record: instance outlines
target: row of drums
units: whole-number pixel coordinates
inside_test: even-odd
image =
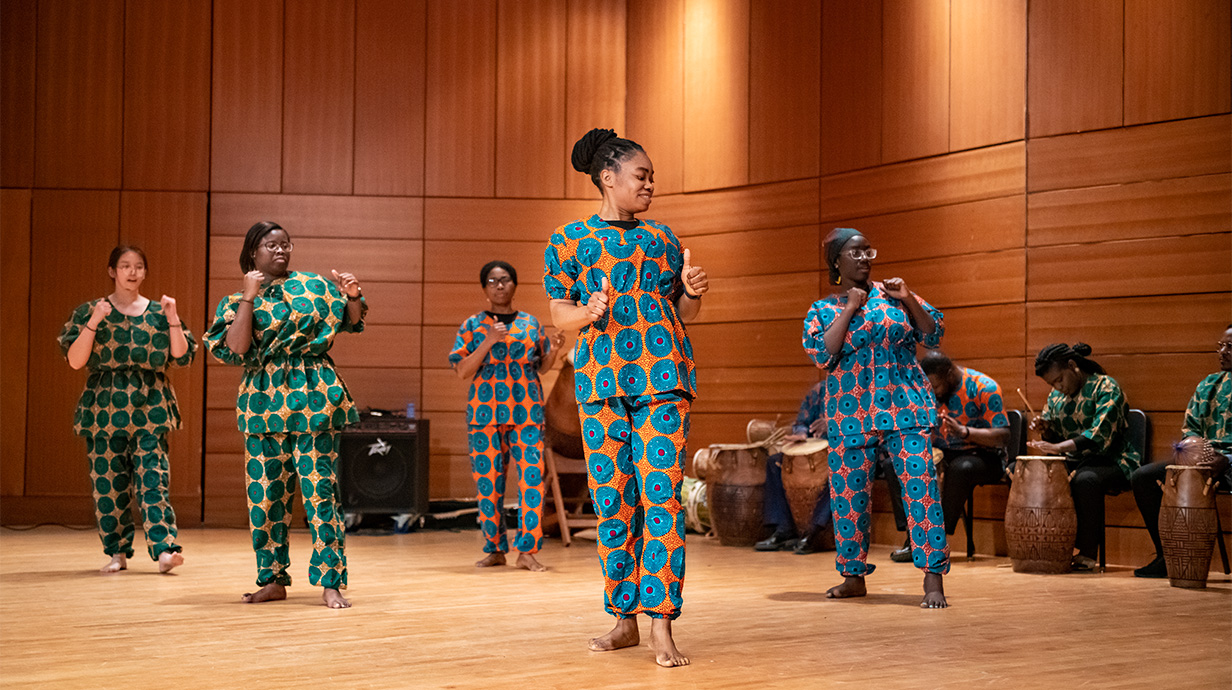
[[[688,527],[704,534],[710,526],[723,546],[751,546],[760,538],[763,528],[765,466],[769,453],[782,452],[782,482],[795,523],[806,526],[821,492],[828,489],[828,442],[814,438],[780,445],[773,430],[766,434],[763,421],[753,420],[748,427],[749,444],[718,444],[699,450],[694,457],[694,471],[699,479],[687,481],[682,493]],[[1062,456],[1019,456],[1014,466],[1004,522],[1008,554],[1017,573],[1064,573],[1070,571],[1077,530],[1077,519],[1069,485],[1071,475]],[[1176,587],[1205,588],[1217,532],[1214,477],[1197,463],[1216,451],[1201,439],[1186,439],[1179,446],[1172,463],[1167,467],[1159,524],[1170,581]]]

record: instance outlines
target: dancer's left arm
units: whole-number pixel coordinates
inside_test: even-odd
[[[690,322],[696,318],[700,312],[701,306],[701,297],[709,290],[708,277],[704,269],[691,263],[691,252],[687,248],[683,250],[683,266],[681,272],[681,278],[684,289],[676,301],[677,313],[683,322]]]

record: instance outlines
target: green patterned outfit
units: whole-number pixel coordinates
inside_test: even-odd
[[[1105,374],[1091,374],[1076,396],[1070,397],[1056,390],[1050,392],[1042,418],[1048,423],[1042,434],[1044,441],[1055,443],[1073,439],[1077,446],[1076,452],[1069,454],[1067,464],[1075,473],[1070,482],[1077,518],[1076,546],[1084,557],[1095,558],[1104,532],[1104,504],[1106,494],[1120,492],[1130,488],[1130,476],[1141,464],[1141,450],[1128,443],[1128,406],[1123,392],[1115,380]]]
[[[170,366],[187,366],[192,362],[197,344],[189,330],[183,329],[189,348],[181,358],[170,357],[170,326],[160,304],[151,300],[142,315],[128,316],[115,309],[99,323],[87,367],[90,373],[76,410],[73,431],[86,440],[98,530],[106,554],[133,557],[132,494],[136,493],[141,510],[149,555],[156,560],[164,551],[179,552],[175,514],[169,499],[170,469],[165,435],[180,427],[181,420],[174,393],[164,371]],[[89,320],[97,299],[78,306],[57,339],[65,356]]]
[[[347,586],[343,515],[337,498],[336,467],[341,428],[359,422],[354,402],[328,354],[338,332],[363,332],[363,314],[358,323],[350,323],[346,309],[348,301],[332,281],[308,272],[292,272],[263,286],[253,304],[253,345],[241,356],[228,348],[225,336],[235,317],[242,292],[229,295],[218,304],[215,320],[205,337],[211,353],[223,363],[246,367],[238,392],[237,413],[239,431],[245,433],[249,515],[258,570],[257,585],[290,584],[288,539],[294,484],[297,476],[314,546],[309,568],[310,584],[342,590]]]
[[[1187,407],[1182,430],[1184,436],[1195,436],[1207,439],[1215,450],[1226,455],[1232,455],[1232,372],[1222,371],[1207,376],[1199,383]]]

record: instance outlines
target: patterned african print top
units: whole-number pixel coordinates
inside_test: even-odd
[[[1123,392],[1115,379],[1103,374],[1091,374],[1077,395],[1070,397],[1054,389],[1049,395],[1041,417],[1048,422],[1047,432],[1043,434],[1045,440],[1074,440],[1078,450],[1068,456],[1081,461],[1114,459],[1127,478],[1141,463],[1141,450],[1127,443],[1129,409]]]
[[[245,366],[245,372],[238,391],[237,415],[239,431],[252,434],[318,431],[341,428],[358,422],[358,414],[348,390],[327,354],[338,332],[363,332],[367,306],[361,297],[362,311],[359,323],[350,323],[346,313],[347,300],[332,281],[313,273],[292,271],[262,287],[253,304],[253,344],[243,356],[232,352],[226,343],[226,333],[234,319],[242,292],[233,293],[219,301],[214,322],[205,336],[211,354],[222,363]]]
[[[186,326],[183,331],[189,347],[185,355],[175,359],[170,354],[170,327],[160,303],[150,300],[145,312],[137,316],[124,315],[115,307],[98,325],[91,354],[86,365],[90,373],[76,410],[73,429],[76,435],[92,437],[129,436],[140,434],[162,435],[181,427],[181,419],[172,386],[164,374],[168,366],[187,366],[192,362],[197,348],[196,340]],[[97,299],[78,306],[59,334],[58,341],[65,356],[88,322]]]
[[[469,388],[466,415],[468,427],[479,428],[501,425],[541,425],[545,422],[542,407],[543,394],[538,371],[542,359],[550,352],[550,343],[535,316],[519,311],[503,341],[494,345],[473,378]],[[448,356],[451,366],[456,366],[466,356],[474,352],[484,341],[484,326],[495,326],[497,319],[486,312],[480,312],[467,319],[459,328],[453,349]]]
[[[624,230],[602,220],[596,215],[557,228],[545,252],[544,286],[549,298],[584,302],[591,292],[599,290],[604,276],[610,283],[609,310],[602,318],[582,328],[575,347],[575,392],[578,403],[595,402],[618,396],[637,396],[678,390],[690,398],[697,394],[692,345],[674,304],[684,290],[681,275],[683,260],[681,244],[669,227],[651,220],[639,220],[635,228]]]
[[[941,412],[947,413],[961,425],[976,428],[1007,428],[1009,423],[1004,411],[1003,400],[999,384],[989,376],[975,370],[959,366],[961,381],[947,401],[938,401]],[[942,435],[939,423],[933,434],[934,447],[953,450],[967,450],[980,447],[957,434]]]
[[[1185,436],[1198,436],[1207,439],[1215,450],[1225,454],[1232,454],[1232,372],[1221,371],[1210,375],[1199,383],[1187,407],[1182,431]]]
[[[822,382],[818,383],[812,386],[802,401],[795,421],[792,427],[792,434],[810,435],[810,426],[818,419],[824,417],[823,405]]]
[[[887,295],[881,282],[873,282],[866,303],[852,318],[841,350],[833,356],[826,351],[823,335],[846,306],[847,294],[835,294],[814,303],[804,321],[803,347],[818,366],[827,367],[826,392],[827,435],[833,439],[847,435],[867,434],[882,430],[934,427],[936,423],[935,400],[927,380],[915,359],[915,344],[919,342],[930,348],[939,347],[944,331],[943,314],[919,297],[914,297],[937,324],[934,332],[927,335],[914,326],[900,301]]]

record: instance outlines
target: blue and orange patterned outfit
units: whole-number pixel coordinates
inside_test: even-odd
[[[468,393],[467,417],[469,448],[479,504],[479,521],[485,538],[484,553],[507,552],[509,548],[502,518],[506,469],[511,463],[517,468],[519,515],[519,529],[514,546],[523,553],[536,553],[543,541],[542,516],[543,496],[542,481],[543,394],[538,372],[540,364],[549,351],[550,344],[537,319],[526,312],[517,312],[503,341],[494,345],[472,380]],[[470,316],[460,327],[448,360],[454,366],[484,343],[485,329],[496,325],[499,318],[487,311]]]
[[[976,444],[955,434],[943,435],[939,424],[933,434],[933,446],[942,450],[945,479],[941,492],[947,534],[953,534],[959,521],[966,498],[974,486],[999,482],[1005,470],[1006,454],[1003,448],[992,448]],[[1010,424],[1004,412],[1004,402],[999,384],[992,378],[976,370],[958,366],[962,378],[947,400],[938,401],[939,411],[947,414],[960,425],[978,429],[1007,428]]]
[[[685,565],[685,525],[680,499],[690,407],[696,388],[692,347],[674,304],[684,291],[681,275],[683,260],[681,244],[669,227],[647,219],[622,224],[603,221],[597,215],[557,228],[545,253],[544,285],[549,298],[585,302],[591,292],[598,291],[604,277],[610,284],[608,313],[581,330],[575,349],[575,389],[587,455],[589,488],[598,518],[598,549],[605,582],[605,609],[621,619],[641,613],[674,620],[680,613]]]
[[[878,448],[889,454],[903,490],[914,564],[928,573],[945,574],[949,569],[949,552],[931,450],[930,434],[937,421],[935,401],[928,382],[915,359],[915,343],[938,348],[944,330],[941,312],[916,296],[917,301],[937,322],[934,332],[927,335],[914,326],[900,301],[889,296],[880,282],[873,282],[866,303],[851,320],[841,351],[831,356],[826,350],[823,335],[845,307],[846,295],[832,295],[814,303],[804,321],[803,347],[818,366],[827,368],[826,393],[827,436],[830,444],[831,494],[837,548],[836,567],[844,576],[864,576],[875,569],[867,563],[870,522],[870,488]]]

